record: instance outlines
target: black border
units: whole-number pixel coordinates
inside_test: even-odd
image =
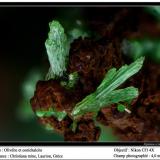
[[[11,142],[0,142],[0,146],[160,146],[160,142],[148,142],[150,141],[146,142],[126,142],[128,141],[124,142],[64,142],[66,141],[62,142],[33,142],[30,141],[26,142],[28,141],[23,142],[19,141],[20,142],[13,141],[9,141]]]
[[[110,6],[119,7],[126,7],[124,6],[131,7],[141,7],[155,5],[160,5],[160,2],[0,2],[0,7],[76,7],[74,6],[79,7],[112,7]]]

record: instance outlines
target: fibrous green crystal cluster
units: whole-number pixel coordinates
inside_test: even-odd
[[[49,79],[53,79],[59,77],[60,77],[66,72],[66,68],[68,60],[70,45],[66,35],[63,28],[59,22],[54,20],[55,21],[50,22],[49,24],[50,30],[48,34],[48,38],[45,43],[46,48],[49,61],[50,65],[50,68],[46,78]]]
[[[134,62],[129,65],[125,65],[123,66],[118,70],[115,69],[117,68],[112,68],[112,69],[108,71],[100,85],[97,88],[95,92],[91,94],[84,98],[81,102],[77,103],[75,107],[72,112],[73,117],[80,116],[78,115],[83,115],[88,112],[97,112],[103,107],[108,106],[115,103],[128,101],[132,100],[138,96],[138,89],[134,87],[129,87],[122,89],[115,89],[118,87],[123,83],[129,78],[138,72],[141,68],[143,64],[144,58],[145,57],[141,57]]]

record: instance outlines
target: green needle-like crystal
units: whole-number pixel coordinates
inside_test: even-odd
[[[134,87],[128,87],[123,89],[119,89],[115,90],[117,88],[122,84],[129,78],[138,72],[141,68],[143,64],[144,58],[145,57],[141,57],[134,62],[129,65],[125,65],[121,67],[121,68],[117,70],[114,68],[113,68],[110,70],[108,72],[101,83],[98,87],[96,91],[89,95],[84,98],[81,102],[77,103],[75,107],[72,112],[72,116],[75,118],[78,116],[84,115],[85,113],[90,112],[97,112],[102,108],[109,105],[120,102],[124,102],[132,100],[138,96],[138,89]]]

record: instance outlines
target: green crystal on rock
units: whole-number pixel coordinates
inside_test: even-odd
[[[55,117],[60,121],[64,119],[66,117],[67,113],[64,111],[57,111],[54,109],[50,107],[51,108],[46,109],[48,110],[41,109],[37,109],[36,111],[36,115],[39,117],[49,117],[54,116]]]

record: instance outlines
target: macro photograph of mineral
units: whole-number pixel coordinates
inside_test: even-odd
[[[0,8],[0,18],[1,22],[0,29],[0,47],[1,57],[0,61],[1,85],[0,99],[1,103],[0,122],[0,141],[30,141],[35,142],[39,141],[56,142],[58,141],[63,142],[116,142],[160,141],[160,37],[160,6],[142,6],[138,7],[124,6],[85,7],[73,6],[75,7],[57,7],[53,5],[49,7],[5,7]]]

